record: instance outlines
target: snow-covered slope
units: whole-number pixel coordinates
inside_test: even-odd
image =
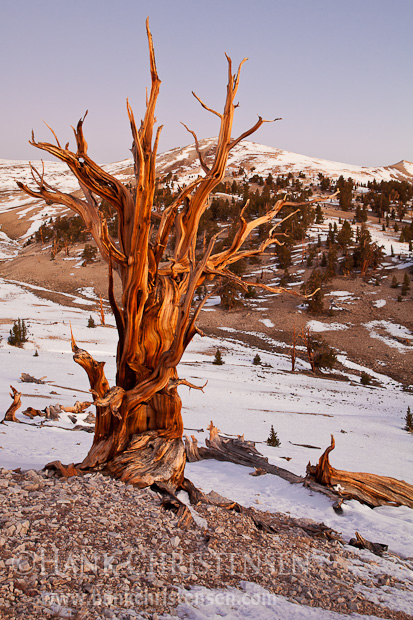
[[[306,156],[244,140],[234,147],[230,154],[228,162],[228,171],[233,172],[243,168],[247,174],[273,175],[303,172],[310,178],[316,177],[319,172],[331,178],[338,178],[341,174],[345,177],[352,177],[355,181],[363,183],[373,179],[386,181],[393,179],[413,181],[413,163],[403,160],[393,165],[371,168],[336,162]],[[27,183],[32,182],[29,162],[0,159],[0,210],[31,203],[32,199],[21,195],[16,186],[16,181]],[[174,174],[178,174],[180,182],[202,173],[194,146],[193,144],[185,147],[172,149],[158,156],[158,172],[163,175],[171,171]],[[49,184],[62,191],[71,192],[79,190],[77,182],[64,163],[44,161],[45,178]],[[103,166],[103,168],[124,181],[128,181],[133,173],[132,160],[127,159]],[[200,148],[206,155],[206,161],[211,160],[216,142],[216,137],[200,141]],[[42,170],[42,161],[34,161],[33,164],[38,170]]]
[[[228,171],[237,171],[241,166],[248,175],[253,174],[266,175],[270,174],[275,175],[303,172],[310,178],[316,178],[319,172],[330,178],[338,178],[341,174],[346,178],[351,177],[359,183],[365,183],[374,179],[388,181],[392,179],[413,181],[413,164],[404,160],[395,165],[378,167],[365,167],[337,162],[306,156],[244,140],[234,147],[230,154],[228,162]],[[173,149],[158,156],[158,171],[165,173],[171,171],[180,177],[202,174],[194,146],[192,145],[179,149]],[[214,151],[215,137],[200,142],[201,151],[207,152],[206,161],[210,158]]]
[[[250,178],[256,174],[265,177],[270,173],[274,176],[280,175],[304,173],[306,180],[304,184],[318,181],[318,173],[336,180],[341,175],[363,184],[374,179],[388,181],[392,179],[413,181],[413,163],[403,160],[394,165],[372,168],[330,161],[302,155],[244,140],[234,147],[229,156],[227,169],[227,173],[230,178],[234,176],[239,178],[241,168],[243,178]],[[29,161],[0,160],[0,213],[6,213],[8,222],[3,219],[1,223],[3,230],[11,238],[25,240],[33,234],[46,220],[68,211],[65,207],[57,205],[47,205],[44,201],[29,197],[17,187],[16,180],[32,186],[33,182]],[[160,177],[170,173],[177,178],[180,186],[203,174],[194,144],[185,147],[173,149],[159,155],[157,161],[157,172]],[[79,185],[74,176],[63,162],[33,161],[33,166],[40,172],[44,169],[44,178],[53,187],[61,191],[70,193],[79,191]],[[101,166],[124,183],[131,182],[133,175],[133,163],[131,158]],[[207,164],[211,164],[215,152],[216,138],[210,138],[200,141],[200,148]],[[6,247],[3,241],[0,248],[1,257],[7,258],[15,253],[15,247]]]

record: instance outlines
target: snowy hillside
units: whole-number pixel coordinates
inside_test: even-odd
[[[332,432],[338,444],[331,461],[338,468],[367,471],[394,476],[412,482],[412,437],[403,430],[403,414],[412,397],[402,390],[400,384],[381,375],[381,387],[363,388],[349,366],[347,383],[309,376],[301,372],[307,368],[302,361],[297,373],[291,373],[288,356],[259,350],[263,366],[252,365],[253,350],[235,341],[197,337],[183,357],[178,374],[195,383],[209,382],[204,393],[181,387],[185,432],[196,436],[201,446],[207,436],[206,428],[211,419],[225,433],[242,435],[257,442],[257,447],[270,462],[304,475],[307,462],[315,463],[328,443]],[[101,326],[91,329],[86,326],[91,312],[96,318],[93,291],[81,291],[90,298],[77,299],[79,308],[65,307],[37,297],[35,288],[0,280],[1,364],[3,369],[0,396],[1,410],[5,411],[10,403],[8,386],[12,385],[22,393],[22,408],[16,416],[24,424],[6,423],[1,427],[0,468],[40,469],[47,462],[59,459],[63,462],[81,461],[87,452],[93,436],[81,430],[69,432],[75,426],[68,414],[62,412],[57,422],[31,420],[20,413],[29,406],[41,409],[52,404],[73,405],[75,400],[87,399],[88,385],[85,373],[73,362],[69,337],[69,321],[79,346],[87,348],[95,358],[106,362],[106,374],[113,384],[116,329]],[[336,514],[329,499],[271,475],[252,477],[247,467],[214,461],[187,464],[187,476],[206,492],[213,490],[243,505],[322,522],[340,532],[348,541],[356,531],[372,540],[388,544],[390,551],[402,555],[403,561],[390,555],[375,560],[370,579],[381,579],[384,574],[404,579],[405,589],[386,587],[378,592],[375,585],[362,591],[366,598],[397,610],[410,611],[409,600],[413,591],[413,510],[405,507],[381,507],[373,510],[354,501],[345,502],[342,516]],[[230,617],[241,620],[248,608],[255,613],[248,618],[276,618],[290,620],[315,617],[336,620],[341,616],[329,612],[293,605],[285,599],[273,595],[270,603],[262,596],[266,591],[250,584],[242,584],[226,604],[220,592],[195,587],[177,610],[180,618]],[[29,340],[22,349],[10,346],[6,339],[15,316],[24,317],[29,327]],[[273,449],[265,444],[271,424],[277,430],[282,446]],[[19,378],[22,371],[45,379],[45,384],[20,383]],[[224,353],[225,365],[217,367],[211,363],[217,344]],[[241,594],[246,587],[250,597],[260,594],[255,604]],[[361,563],[349,565],[352,571],[362,571]],[[368,552],[360,552],[360,559],[367,558]],[[80,424],[87,415],[77,415]]]
[[[341,174],[345,178],[352,177],[357,183],[366,183],[374,179],[388,181],[392,179],[413,180],[413,164],[403,161],[393,166],[386,166],[371,168],[336,162],[306,156],[244,140],[234,147],[230,154],[228,162],[228,172],[238,171],[241,166],[249,176],[254,173],[266,177],[270,172],[272,176],[303,172],[310,178],[316,178],[319,173],[336,180]],[[174,149],[158,156],[158,171],[165,173],[171,170],[182,175],[194,175],[203,174],[198,162],[194,145],[178,149]],[[200,141],[200,151],[207,153],[206,159],[208,163],[208,151],[214,147],[216,139],[212,138]]]
[[[194,436],[202,447],[208,437],[207,428],[211,420],[224,436],[245,435],[271,463],[304,477],[308,461],[315,465],[334,435],[337,444],[330,461],[336,469],[366,472],[397,478],[413,484],[413,436],[404,429],[407,407],[413,408],[410,366],[413,354],[411,294],[400,294],[401,273],[411,273],[413,258],[408,242],[400,241],[400,234],[371,215],[367,224],[373,241],[383,248],[381,267],[364,278],[337,276],[325,292],[325,314],[309,316],[301,297],[264,293],[242,302],[242,310],[223,311],[218,294],[210,298],[199,316],[199,325],[209,336],[194,338],[178,366],[179,377],[199,386],[207,382],[204,392],[180,386],[185,433]],[[23,245],[42,223],[66,209],[30,198],[17,188],[14,181],[31,182],[29,163],[0,160],[0,259],[3,265],[0,280],[0,401],[2,417],[10,404],[10,385],[22,393],[22,406],[16,414],[20,423],[6,422],[0,428],[0,470],[0,495],[13,500],[20,491],[10,469],[39,470],[47,463],[59,459],[64,463],[81,462],[91,446],[93,423],[85,419],[94,408],[74,417],[62,411],[58,420],[24,416],[26,407],[44,410],[51,405],[73,406],[76,401],[91,400],[86,373],[71,359],[70,326],[78,345],[104,364],[110,386],[115,384],[115,357],[117,337],[113,315],[106,313],[106,326],[99,325],[98,302],[107,292],[107,266],[95,261],[85,269],[80,244],[69,254],[50,257],[51,241]],[[251,469],[227,462],[206,460],[186,465],[186,475],[204,492],[214,491],[244,506],[322,523],[340,533],[346,543],[358,532],[369,540],[387,545],[390,551],[381,557],[343,545],[339,548],[357,555],[344,568],[338,566],[337,575],[345,583],[347,571],[366,580],[353,595],[398,612],[412,613],[413,575],[413,509],[403,506],[384,506],[372,509],[355,501],[345,501],[342,514],[337,514],[330,499],[299,484],[292,484],[274,475],[251,476]],[[225,591],[226,601],[217,603],[224,591],[207,589],[201,581],[189,588],[176,577],[174,587],[189,590],[177,610],[179,618],[204,618],[300,620],[306,618],[338,620],[345,616],[301,603],[301,595],[289,600],[256,584],[242,581]],[[392,166],[368,168],[315,159],[243,140],[229,155],[228,176],[244,177],[305,173],[306,184],[316,180],[319,173],[331,178],[351,177],[360,184],[373,180],[413,180],[413,163],[402,161]],[[291,278],[285,287],[297,292],[310,271],[303,258],[311,244],[327,247],[328,235],[341,224],[337,200],[325,204],[323,219],[308,229],[307,238],[292,248]],[[291,329],[303,336],[305,328],[326,338],[337,354],[338,366],[328,373],[312,373],[303,341],[299,341],[295,371],[291,370]],[[158,155],[158,173],[177,175],[180,185],[203,173],[193,145]],[[46,182],[65,192],[78,192],[79,186],[63,163],[44,162]],[[277,258],[270,254],[264,263],[249,265],[249,277],[261,278],[269,286],[278,286],[281,274]],[[16,318],[25,320],[30,337],[21,349],[10,345],[7,338]],[[103,167],[125,183],[132,179],[132,160],[127,159]],[[0,618],[2,613],[1,574],[15,561],[5,554],[5,540],[0,529]],[[110,618],[148,618],[132,611],[123,616],[124,608],[114,612],[112,608],[104,615]],[[200,142],[207,164],[213,153],[214,138]],[[21,485],[25,501],[45,499],[40,490],[31,491]],[[273,426],[282,444],[272,448],[266,441]],[[43,380],[39,383],[21,382],[21,372]],[[218,346],[225,362],[221,367],[212,363]],[[91,479],[92,503],[97,501],[96,482]],[[360,383],[364,372],[372,380],[368,386]],[[204,519],[202,546],[209,541]],[[50,610],[70,617],[70,613],[63,607]],[[98,326],[87,326],[91,315]],[[359,224],[350,222],[354,236]],[[319,561],[331,564],[328,554]],[[31,511],[26,506],[16,518]],[[169,536],[179,540],[174,529]],[[259,353],[260,364],[252,363]],[[40,171],[43,163],[33,162]],[[25,551],[25,542],[16,548]]]
[[[363,183],[373,179],[387,181],[392,179],[405,180],[413,180],[413,164],[403,160],[397,164],[371,168],[336,162],[302,155],[244,140],[239,143],[230,153],[228,164],[228,173],[244,168],[247,174],[274,175],[303,172],[310,178],[315,178],[320,173],[334,179],[342,175],[346,178],[351,176],[356,182]],[[32,180],[28,161],[15,161],[0,159],[0,211],[25,204],[32,204],[34,200],[21,194],[16,186],[16,181],[30,184]],[[158,174],[163,175],[171,171],[179,175],[181,181],[203,173],[199,164],[194,144],[185,147],[173,149],[158,155],[157,164]],[[77,182],[64,163],[59,162],[44,161],[45,178],[50,185],[62,191],[71,192],[79,189]],[[130,180],[133,172],[131,158],[103,166],[104,169],[124,182]],[[200,141],[201,151],[206,154],[206,162],[213,155],[216,138],[210,138]],[[41,161],[31,161],[40,172],[43,165]]]

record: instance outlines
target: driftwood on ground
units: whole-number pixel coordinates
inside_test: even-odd
[[[351,538],[348,544],[359,549],[366,549],[372,552],[377,555],[381,555],[388,550],[388,545],[380,543],[376,543],[369,541],[361,536],[358,532],[355,532],[356,538]]]
[[[210,433],[210,438],[206,440],[206,447],[198,446],[196,438],[185,436],[185,444],[187,460],[191,462],[210,458],[223,461],[228,461],[238,464],[255,468],[253,475],[261,475],[267,473],[279,476],[291,483],[300,483],[314,491],[327,495],[334,502],[333,507],[338,514],[342,512],[341,503],[346,499],[355,499],[372,507],[383,505],[405,505],[413,508],[413,486],[405,482],[393,478],[364,473],[358,473],[336,470],[329,464],[328,455],[334,447],[334,437],[331,445],[321,457],[317,466],[307,465],[307,477],[305,478],[272,464],[256,450],[254,442],[246,441],[243,436],[235,438],[225,438],[219,435],[219,430],[211,423],[208,429]]]
[[[39,384],[43,384],[47,383],[43,380],[47,377],[43,377],[39,379],[36,378],[27,373],[21,373],[20,381],[23,382]]]
[[[350,472],[342,470],[337,470],[330,465],[329,454],[335,447],[335,440],[331,435],[331,444],[321,456],[317,465],[313,466],[309,463],[307,467],[307,478],[332,489],[336,489],[341,496],[346,499],[355,499],[372,507],[387,505],[399,506],[403,505],[413,508],[413,486],[404,481],[393,478],[362,472]]]
[[[48,420],[56,421],[59,420],[60,414],[62,411],[76,414],[83,413],[92,403],[89,401],[81,402],[77,400],[74,406],[63,406],[58,403],[48,406],[42,410],[36,409],[30,406],[21,413],[31,419],[35,417],[42,417]],[[84,422],[91,424],[95,422],[95,416],[91,411],[85,419]],[[77,420],[74,415],[68,417],[76,424]]]
[[[74,406],[62,406],[61,409],[66,412],[70,413],[74,413],[76,414],[83,413],[91,404],[92,406],[92,401],[76,401]]]
[[[255,447],[255,442],[245,440],[243,436],[239,436],[236,438],[227,438],[219,435],[219,430],[211,422],[208,428],[210,432],[210,438],[206,440],[206,448],[198,446],[196,438],[185,436],[185,445],[188,462],[193,462],[205,459],[214,459],[222,461],[227,461],[246,466],[262,469],[267,473],[271,473],[279,476],[292,483],[303,483],[305,479],[279,467],[268,463],[268,459],[262,456]]]
[[[45,417],[45,412],[41,411],[30,406],[21,413],[31,419],[35,417]]]

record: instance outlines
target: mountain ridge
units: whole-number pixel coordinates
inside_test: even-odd
[[[331,178],[337,178],[342,175],[346,178],[352,177],[357,183],[365,183],[374,179],[377,181],[402,180],[413,182],[413,163],[403,159],[396,163],[382,166],[371,167],[345,163],[304,155],[254,142],[243,140],[231,150],[228,161],[227,174],[232,176],[242,168],[247,178],[253,174],[278,175],[301,172],[313,179],[320,173]],[[183,147],[176,147],[159,154],[157,158],[157,173],[162,176],[171,172],[178,175],[180,184],[195,175],[203,175],[194,143]],[[0,159],[0,196],[9,193],[18,192],[15,181],[30,182],[31,178],[29,161]],[[56,161],[44,161],[45,173],[50,184],[56,183],[62,191],[74,191],[78,189],[77,183],[64,163]],[[113,174],[121,180],[127,182],[133,175],[132,159],[129,158],[115,162],[101,165],[105,170]],[[211,161],[215,148],[216,138],[207,138],[199,141],[200,149],[204,154],[207,163]],[[42,168],[42,162],[32,160],[33,165]]]

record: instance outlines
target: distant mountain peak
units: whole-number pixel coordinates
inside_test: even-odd
[[[235,146],[229,155],[227,169],[230,174],[243,168],[248,177],[254,174],[266,176],[270,173],[274,175],[303,172],[308,178],[316,178],[320,172],[326,177],[337,178],[342,175],[346,178],[351,177],[357,182],[365,183],[374,179],[378,181],[388,181],[392,179],[413,181],[413,164],[404,160],[391,166],[368,167],[332,161],[299,154],[245,140]],[[179,148],[175,148],[163,153],[158,156],[158,174],[162,175],[171,172],[178,175],[182,181],[203,173],[198,158],[194,144]],[[207,138],[199,142],[200,149],[207,163],[211,163],[215,148],[216,138]]]

